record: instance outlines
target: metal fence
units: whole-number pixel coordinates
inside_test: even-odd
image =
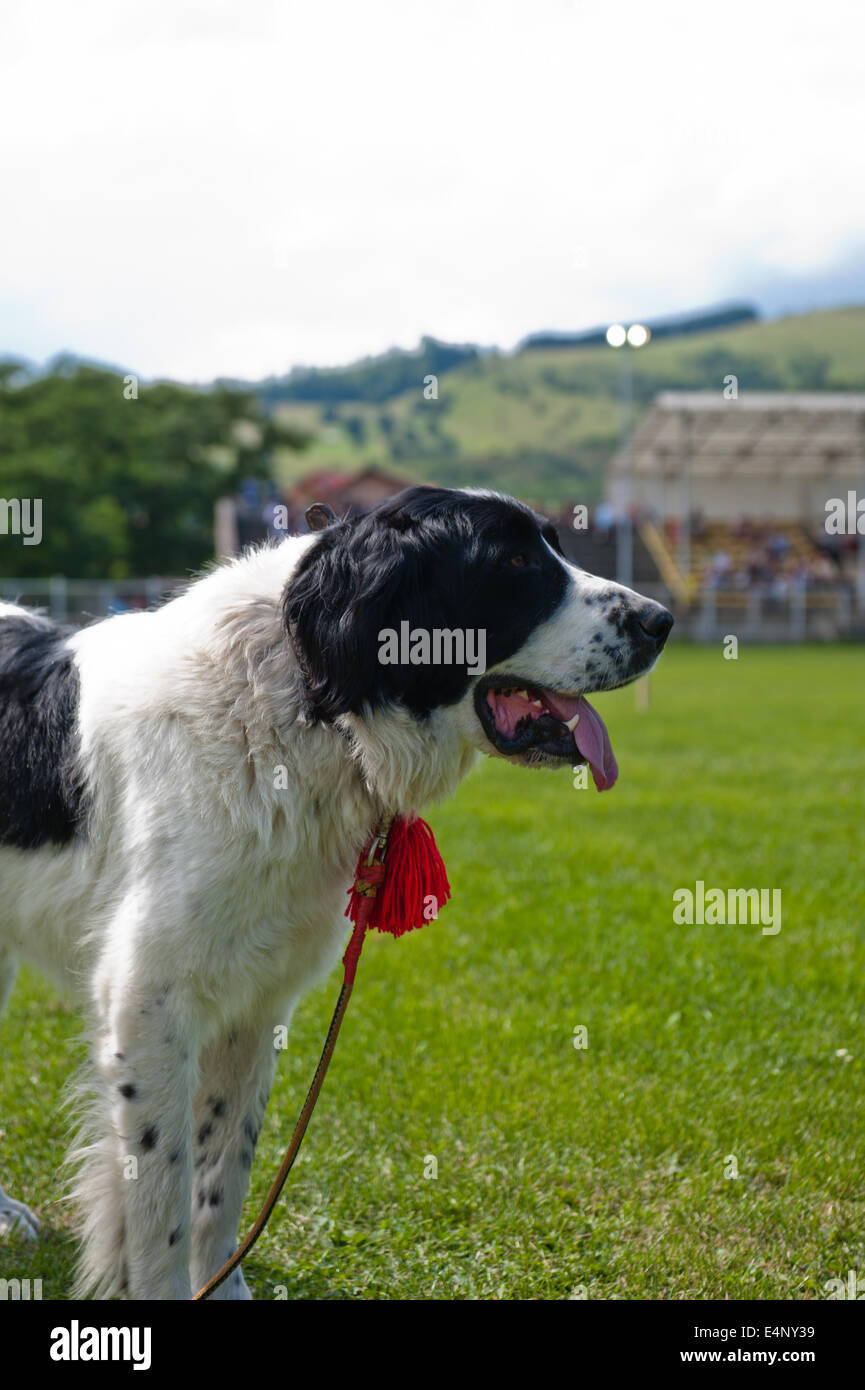
[[[847,586],[818,590],[793,589],[781,596],[757,587],[743,590],[704,589],[692,609],[690,622],[692,638],[703,642],[721,640],[728,634],[759,642],[796,642],[862,636],[865,631],[865,614],[854,602],[854,596]]]
[[[758,588],[739,590],[704,589],[686,609],[677,603],[665,584],[640,582],[639,591],[674,608],[678,633],[700,642],[718,641],[731,634],[756,642],[798,642],[808,640],[831,640],[843,637],[865,638],[865,609],[858,605],[850,588],[843,586],[817,590],[793,590],[780,597]],[[58,622],[79,626],[108,615],[157,608],[188,581],[154,576],[144,580],[112,581],[75,580],[59,577],[43,580],[0,578],[0,599],[42,609]]]
[[[181,579],[157,577],[124,581],[76,580],[54,575],[49,579],[0,578],[0,599],[42,609],[56,621],[80,626],[99,618],[126,611],[142,611],[159,606],[187,581]]]

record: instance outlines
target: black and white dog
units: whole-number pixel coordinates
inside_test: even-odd
[[[382,812],[411,813],[452,792],[481,752],[538,767],[588,762],[599,790],[612,785],[617,771],[606,729],[584,694],[617,688],[651,669],[673,623],[667,610],[630,590],[591,576],[565,561],[553,527],[520,503],[494,494],[417,487],[358,517],[257,550],[214,570],[156,612],[116,616],[70,635],[24,608],[0,604],[0,1004],[9,996],[19,957],[33,962],[75,993],[92,1022],[92,1057],[76,1088],[83,1116],[74,1189],[82,1236],[79,1293],[185,1300],[231,1255],[274,1069],[274,1026],[289,1019],[303,993],[337,962],[346,942],[345,896],[359,851]],[[380,661],[380,634],[408,622],[411,632],[470,630],[485,633],[486,669]],[[35,1234],[36,1217],[0,1189],[0,1229]],[[231,1299],[250,1297],[239,1270],[214,1296]]]

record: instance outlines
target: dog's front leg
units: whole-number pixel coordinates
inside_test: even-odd
[[[109,1148],[116,1168],[108,1203],[121,1209],[107,1214],[120,1235],[123,1283],[130,1298],[180,1300],[191,1297],[189,1271],[193,1101],[198,1074],[195,1013],[179,988],[167,982],[144,983],[132,977],[103,982],[102,996],[106,1005],[98,1064],[110,1126]]]
[[[256,1145],[271,1088],[276,1056],[271,1029],[248,1026],[232,1030],[205,1049],[201,1058],[201,1080],[195,1108],[194,1177],[192,1212],[192,1274],[193,1292],[202,1286],[233,1254]],[[212,1294],[213,1299],[242,1300],[251,1297],[239,1268]]]

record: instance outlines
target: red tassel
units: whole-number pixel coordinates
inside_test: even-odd
[[[357,924],[362,911],[366,913],[370,895],[359,890],[361,886],[376,890],[367,919],[367,926],[399,936],[435,918],[451,895],[445,867],[429,825],[422,819],[397,817],[391,826],[383,865],[367,867],[370,845],[366,846],[359,857],[354,886],[349,891],[349,903],[345,915]]]

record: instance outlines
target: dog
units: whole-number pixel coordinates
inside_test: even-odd
[[[233,1254],[257,1139],[275,1071],[274,1027],[288,1022],[299,999],[336,964],[348,936],[344,907],[358,854],[385,811],[409,816],[453,791],[482,753],[534,768],[588,764],[598,790],[609,790],[618,772],[607,730],[585,695],[621,687],[652,669],[674,621],[663,606],[568,563],[553,526],[520,502],[494,493],[414,486],[371,510],[251,551],[210,571],[156,611],[114,616],[77,631],[62,630],[32,610],[0,604],[0,1000],[8,998],[19,958],[33,963],[76,997],[88,1018],[88,1059],[73,1085],[81,1116],[70,1184],[80,1239],[77,1296],[186,1300]],[[485,669],[443,659],[432,665],[416,634],[484,633]],[[0,1228],[35,1236],[36,1216],[0,1189]],[[381,635],[409,623],[410,660],[381,660]],[[239,1301],[251,1297],[239,1268],[213,1297]]]

